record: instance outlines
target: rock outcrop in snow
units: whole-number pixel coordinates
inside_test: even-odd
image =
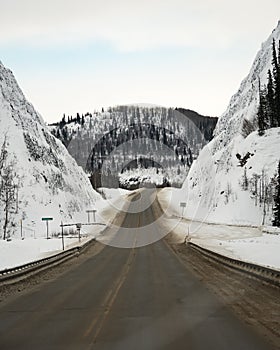
[[[6,139],[7,158],[5,162],[5,166],[12,164],[14,178],[13,182],[17,189],[12,195],[16,197],[10,211],[8,234],[19,234],[19,222],[23,218],[23,227],[27,233],[35,231],[37,235],[45,235],[45,228],[41,220],[42,217],[54,217],[50,230],[58,231],[60,220],[67,221],[86,220],[85,210],[94,207],[95,202],[100,196],[93,190],[87,177],[59,140],[52,135],[41,117],[30,103],[26,100],[11,71],[6,68],[0,63],[0,149]],[[0,211],[0,234],[3,235],[3,225],[5,214],[4,204],[2,195]]]
[[[231,99],[228,107],[224,114],[219,118],[214,134],[214,138],[201,152],[197,160],[192,167],[183,188],[184,196],[188,196],[189,208],[186,216],[201,220],[224,223],[261,225],[271,223],[273,200],[273,179],[279,159],[280,133],[280,128],[274,128],[266,131],[265,136],[259,136],[257,131],[244,132],[244,122],[249,121],[253,130],[257,128],[256,117],[259,104],[259,83],[264,86],[267,82],[267,71],[272,68],[272,44],[273,38],[278,45],[280,38],[280,21],[277,27],[262,46],[255,59],[249,75],[243,80],[238,91]]]

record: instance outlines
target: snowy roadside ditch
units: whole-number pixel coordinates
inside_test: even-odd
[[[201,247],[230,258],[270,268],[280,270],[280,230],[273,227],[259,227],[235,225],[217,224],[204,222],[192,221],[180,216],[178,212],[170,202],[170,188],[169,191],[159,191],[158,195],[158,199],[162,208],[166,212],[164,224],[177,236],[178,242],[190,241]]]

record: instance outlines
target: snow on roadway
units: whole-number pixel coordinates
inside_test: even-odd
[[[259,227],[217,224],[209,223],[205,222],[191,221],[186,218],[181,219],[179,211],[180,193],[177,189],[166,188],[158,192],[158,197],[163,209],[166,213],[164,222],[177,236],[179,241],[183,242],[187,235],[192,242],[200,246],[229,257],[248,262],[280,270],[280,229],[265,227]]]

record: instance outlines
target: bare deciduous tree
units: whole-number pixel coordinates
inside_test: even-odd
[[[18,177],[15,171],[15,161],[11,160],[8,160],[7,143],[7,138],[5,134],[4,142],[1,147],[0,154],[0,198],[2,213],[0,211],[0,222],[3,217],[3,239],[6,239],[11,222],[10,214],[17,210],[17,196],[19,184]]]

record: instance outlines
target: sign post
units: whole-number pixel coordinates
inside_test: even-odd
[[[77,223],[76,225],[78,233],[79,241],[80,243],[81,239],[80,232],[82,225],[81,223]]]
[[[62,249],[64,252],[64,232],[63,223],[61,220],[61,229],[62,243]]]
[[[49,226],[48,222],[53,220],[53,218],[49,217],[42,217],[42,221],[46,221],[46,225],[47,239],[49,239]]]
[[[88,215],[88,223],[90,223],[90,213],[93,213],[93,219],[95,223],[96,221],[96,217],[95,212],[96,214],[96,209],[92,209],[94,210],[86,210],[86,211]]]
[[[23,227],[22,223],[23,219],[20,219],[20,229],[21,239],[23,239]]]
[[[181,215],[183,219],[184,210],[186,207],[186,202],[180,202],[180,206],[182,209],[182,215]]]

